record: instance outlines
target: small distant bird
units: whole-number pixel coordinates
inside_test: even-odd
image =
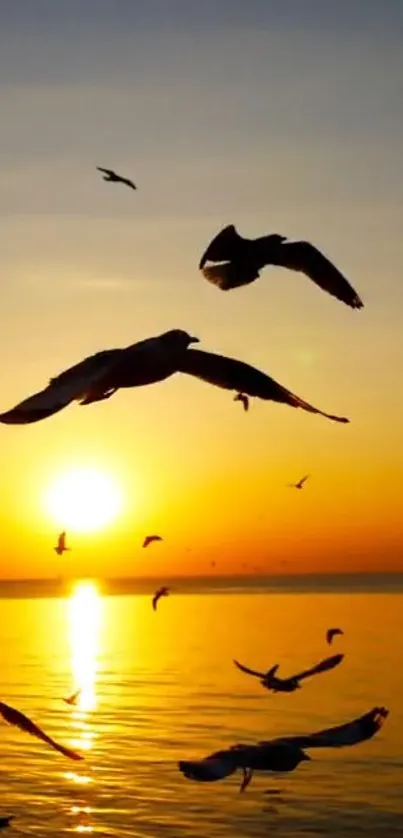
[[[121,183],[135,190],[137,189],[136,185],[130,180],[126,178],[119,175],[112,170],[104,168],[97,166],[97,170],[104,173],[103,180],[108,182]]]
[[[301,489],[303,488],[305,483],[309,477],[310,475],[308,474],[304,476],[296,483],[287,484],[290,485],[288,486],[297,489]]]
[[[338,654],[323,660],[313,667],[285,679],[280,678],[275,675],[280,665],[275,665],[266,673],[264,673],[252,670],[234,660],[236,667],[245,673],[259,678],[263,687],[274,692],[285,692],[290,693],[301,687],[300,681],[312,676],[332,669],[342,662],[344,655]]]
[[[358,309],[363,307],[362,301],[352,286],[340,272],[316,247],[305,241],[288,242],[285,236],[274,234],[255,239],[248,239],[240,236],[234,225],[229,225],[214,238],[200,260],[199,267],[206,279],[223,290],[228,290],[251,283],[259,277],[261,269],[267,266],[278,266],[305,274],[322,289],[353,308]],[[207,261],[220,264],[204,267]]]
[[[81,693],[81,689],[80,687],[77,691],[70,696],[62,699],[66,704],[74,706],[78,703],[77,702],[78,698]]]
[[[327,642],[330,646],[331,645],[334,637],[338,635],[342,635],[345,633],[339,628],[330,628],[329,630],[328,628],[326,635]]]
[[[33,722],[26,716],[17,710],[4,703],[0,702],[0,714],[7,723],[16,727],[39,739],[53,748],[65,756],[73,760],[80,760],[84,758],[81,755],[71,749],[59,744],[45,733]]]
[[[311,758],[304,752],[311,748],[352,746],[373,737],[381,728],[389,712],[385,707],[374,707],[371,711],[348,723],[311,734],[299,736],[287,736],[261,742],[256,745],[235,745],[226,750],[216,752],[203,759],[191,761],[179,761],[178,766],[180,771],[189,779],[201,782],[210,782],[222,779],[233,774],[240,769],[244,775],[240,791],[244,791],[251,780],[254,771],[264,771],[287,772],[294,770],[301,762]]]
[[[143,542],[142,547],[145,548],[151,544],[151,543],[160,541],[164,540],[158,535],[148,535],[150,536],[146,536]]]
[[[64,552],[68,551],[72,548],[67,547],[66,544],[66,532],[63,532],[59,534],[57,546],[53,548],[57,554],[61,556]]]
[[[324,417],[336,422],[348,423],[349,419],[320,410],[291,392],[261,371],[241,361],[217,354],[188,348],[189,344],[199,341],[182,330],[175,329],[158,336],[144,340],[122,349],[101,351],[87,358],[53,378],[45,389],[27,398],[10,410],[0,414],[0,422],[6,424],[28,424],[42,420],[58,412],[75,400],[84,405],[110,398],[118,389],[144,386],[164,380],[176,373],[182,373],[196,377],[216,387],[263,399],[287,404]]]
[[[164,597],[169,595],[169,588],[164,586],[163,586],[156,591],[152,600],[152,606],[155,612],[157,610],[157,606],[158,602],[161,597]]]
[[[249,406],[249,397],[243,393],[239,393],[234,397],[234,401],[238,401],[242,403],[244,411],[248,412]]]
[[[11,815],[11,816],[4,817],[0,817],[0,829],[3,829],[10,825],[10,823],[14,818],[16,816]]]

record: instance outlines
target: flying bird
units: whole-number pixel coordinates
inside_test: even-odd
[[[119,175],[112,170],[104,168],[97,166],[97,170],[104,173],[103,180],[108,182],[121,183],[135,190],[137,189],[136,185],[129,179],[126,178]]]
[[[362,308],[363,304],[360,298],[348,281],[332,263],[313,245],[304,241],[289,242],[284,236],[275,234],[255,239],[242,238],[233,225],[228,225],[211,242],[200,260],[199,267],[205,278],[223,290],[228,290],[249,284],[259,277],[261,268],[269,265],[282,267],[303,273],[325,291],[353,308]],[[205,268],[206,262],[220,263]]]
[[[70,550],[71,548],[67,547],[66,544],[66,533],[65,531],[61,533],[60,534],[58,538],[58,542],[56,547],[54,547],[55,552],[60,556],[65,552]]]
[[[66,704],[73,706],[77,705],[77,701],[82,691],[80,687],[77,691],[70,696],[62,699]]]
[[[327,642],[330,646],[331,645],[334,637],[338,635],[342,635],[345,633],[339,628],[331,628],[327,630],[326,635]]]
[[[342,662],[344,655],[338,654],[323,660],[314,666],[297,674],[284,679],[280,678],[276,675],[279,665],[275,665],[266,673],[255,671],[245,666],[234,660],[236,667],[245,673],[253,676],[259,678],[263,687],[274,692],[292,692],[301,687],[300,682],[308,677],[333,669]]]
[[[11,822],[14,818],[16,816],[10,815],[12,816],[0,817],[0,829],[3,829],[9,826]]]
[[[59,744],[45,733],[33,722],[29,718],[19,711],[0,701],[0,714],[7,723],[16,727],[39,739],[53,748],[65,756],[73,760],[80,760],[84,758],[81,755],[71,749]]]
[[[249,397],[243,393],[239,393],[234,397],[234,401],[238,401],[242,403],[244,411],[247,412],[249,408]]]
[[[160,541],[164,540],[158,535],[148,535],[150,536],[146,536],[143,542],[142,547],[145,548],[151,544],[151,543]]]
[[[0,414],[0,422],[7,424],[27,424],[42,420],[58,412],[75,400],[84,405],[110,398],[118,389],[143,386],[164,380],[176,373],[182,373],[196,377],[214,386],[247,395],[282,403],[314,413],[336,422],[347,423],[347,418],[324,412],[299,397],[259,370],[241,361],[221,355],[188,348],[190,344],[199,341],[182,330],[172,330],[163,334],[134,344],[123,349],[105,350],[87,358],[53,378],[45,389],[29,397],[10,410]]]
[[[157,606],[158,602],[161,597],[164,597],[169,595],[169,588],[164,586],[160,588],[159,588],[154,595],[152,601],[152,606],[155,612],[157,610]]]
[[[239,769],[243,771],[243,780],[239,791],[244,791],[251,780],[254,771],[288,772],[293,770],[303,761],[311,759],[304,750],[322,747],[340,747],[351,746],[372,738],[381,728],[389,712],[385,707],[374,707],[371,711],[348,723],[306,735],[281,737],[251,745],[235,745],[226,750],[216,752],[203,759],[191,761],[179,761],[178,768],[187,778],[201,782],[210,782],[222,779],[233,774]]]
[[[310,475],[308,474],[304,476],[296,483],[288,484],[290,488],[291,487],[297,489],[302,489],[304,486],[305,482],[306,482]]]

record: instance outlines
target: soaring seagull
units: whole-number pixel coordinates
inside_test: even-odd
[[[53,548],[57,554],[61,556],[64,552],[68,551],[72,548],[67,547],[66,544],[66,533],[64,530],[63,532],[59,534],[57,546]]]
[[[333,264],[313,245],[304,241],[289,242],[283,235],[272,234],[256,239],[243,238],[237,231],[234,225],[229,225],[222,230],[211,242],[200,260],[199,267],[206,279],[224,291],[249,284],[259,277],[261,269],[267,266],[279,266],[303,273],[324,290],[351,307],[358,309],[364,307],[361,299],[347,280]],[[206,262],[220,263],[206,267]]]
[[[103,180],[108,182],[121,183],[135,190],[137,187],[131,180],[121,176],[112,170],[96,166],[99,171],[104,173]]]
[[[307,474],[302,477],[297,483],[288,484],[290,488],[300,489],[298,490],[303,489],[305,483],[309,477],[311,475]]]
[[[245,673],[253,676],[259,678],[261,683],[265,688],[274,692],[293,692],[302,686],[300,682],[308,677],[333,669],[342,662],[344,655],[338,654],[323,660],[316,665],[306,670],[284,679],[280,678],[276,675],[279,665],[273,666],[267,673],[255,671],[245,666],[234,660],[236,667]]]
[[[334,637],[338,635],[342,635],[345,633],[339,628],[331,628],[327,630],[326,635],[326,639],[328,644],[331,645]]]
[[[165,586],[164,586],[160,588],[155,592],[155,593],[152,600],[152,606],[154,611],[156,611],[158,602],[161,597],[164,597],[169,595],[169,588]]]
[[[234,398],[233,401],[238,401],[242,403],[244,411],[247,412],[249,408],[249,400],[248,396],[242,393],[238,393]]]
[[[82,691],[80,687],[79,689],[70,696],[62,699],[65,703],[72,706],[76,706],[79,696]]]
[[[45,733],[33,722],[29,718],[19,711],[0,701],[0,714],[7,723],[17,727],[22,730],[39,739],[53,748],[65,756],[73,760],[80,760],[84,758],[81,755],[71,749],[59,744]]]
[[[319,414],[333,421],[347,423],[347,418],[324,412],[294,394],[261,371],[241,361],[216,354],[188,348],[191,343],[198,342],[198,338],[193,337],[184,331],[176,329],[120,349],[105,350],[87,358],[53,378],[45,389],[29,397],[10,410],[0,414],[0,422],[7,424],[26,424],[42,420],[58,412],[75,400],[84,405],[110,398],[118,389],[143,386],[163,380],[178,372],[193,376],[217,387],[266,400],[283,403],[312,413]]]
[[[280,737],[253,745],[235,745],[226,750],[218,751],[200,760],[188,761],[179,761],[178,768],[187,778],[201,782],[211,782],[222,779],[233,774],[239,769],[243,771],[243,780],[239,791],[243,791],[251,781],[254,771],[288,772],[294,770],[302,761],[311,759],[304,751],[313,748],[342,747],[351,746],[372,738],[380,729],[389,712],[385,707],[374,707],[373,709],[353,721],[308,735]]]
[[[151,543],[161,541],[163,540],[161,536],[157,535],[149,535],[147,536],[146,536],[143,542],[142,547],[144,548],[148,547]]]

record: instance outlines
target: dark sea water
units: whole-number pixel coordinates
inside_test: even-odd
[[[403,592],[398,580],[361,586],[319,582],[279,582],[259,591],[260,582],[245,582],[243,587],[208,582],[192,592],[181,591],[162,601],[154,614],[148,593],[104,595],[94,582],[77,582],[67,597],[44,597],[42,593],[0,584],[0,699],[27,713],[54,738],[85,753],[83,763],[72,762],[18,730],[1,723],[0,815],[17,815],[11,833],[57,837],[71,832],[87,832],[105,836],[231,838],[273,835],[282,838],[324,836],[335,838],[403,836]],[[392,711],[382,731],[373,739],[353,748],[312,751],[312,762],[303,763],[291,775],[256,775],[246,793],[240,796],[238,775],[214,784],[198,784],[185,779],[177,769],[177,760],[202,756],[233,743],[266,739],[281,734],[306,733],[351,719],[380,703]],[[294,694],[270,694],[232,665],[234,657],[259,670],[280,663],[285,676],[330,654],[323,635],[329,625],[342,626],[346,635],[335,640],[333,650],[346,652],[341,667],[311,680]],[[81,685],[80,707],[72,709],[60,700]]]

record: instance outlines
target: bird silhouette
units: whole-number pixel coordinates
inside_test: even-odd
[[[303,489],[305,483],[309,477],[310,475],[308,474],[304,476],[296,483],[287,484],[292,488],[299,489]]]
[[[39,739],[53,748],[65,756],[73,760],[80,760],[84,758],[81,755],[74,751],[58,743],[46,734],[33,722],[29,718],[19,711],[0,701],[0,714],[7,723],[16,727]]]
[[[11,816],[0,817],[0,829],[3,829],[9,826],[11,822],[14,818],[16,816],[11,815]]]
[[[155,612],[157,610],[157,606],[158,602],[161,597],[164,597],[169,595],[169,588],[164,586],[160,588],[155,592],[155,593],[152,600],[152,606]]]
[[[57,554],[61,556],[64,552],[69,551],[72,549],[66,546],[66,533],[64,530],[63,532],[59,534],[57,546],[53,548]]]
[[[129,179],[121,176],[112,170],[104,168],[97,166],[97,170],[104,173],[103,180],[107,182],[121,183],[135,190],[137,189],[136,185]]]
[[[342,635],[345,633],[339,628],[331,628],[327,630],[326,635],[326,639],[328,644],[331,645],[334,637],[338,635]]]
[[[269,265],[278,266],[303,273],[325,291],[353,308],[363,308],[363,302],[347,280],[331,262],[313,245],[304,241],[288,242],[285,236],[274,234],[255,239],[248,239],[240,236],[234,225],[228,225],[211,242],[200,260],[199,267],[205,278],[223,290],[228,290],[249,284],[259,277],[261,268]],[[220,263],[205,268],[206,262]]]
[[[238,401],[242,403],[244,411],[247,412],[249,408],[249,397],[243,393],[239,393],[234,397],[234,401]]]
[[[253,670],[234,660],[236,667],[245,673],[253,676],[259,678],[261,683],[265,688],[274,692],[293,692],[301,686],[300,682],[305,679],[312,676],[332,669],[342,662],[344,655],[338,654],[323,660],[316,665],[299,673],[284,679],[280,678],[276,675],[279,665],[275,665],[266,673]]]
[[[157,535],[149,535],[147,536],[146,536],[143,542],[142,547],[145,548],[151,544],[151,543],[161,541],[163,540],[161,536]]]
[[[336,748],[354,745],[372,738],[381,728],[389,712],[385,707],[374,707],[373,709],[353,721],[308,735],[280,737],[253,745],[240,744],[211,754],[203,759],[191,761],[179,761],[178,768],[187,778],[201,782],[213,782],[232,775],[238,770],[243,770],[243,780],[239,791],[243,791],[251,781],[254,771],[263,771],[288,772],[294,770],[302,761],[311,759],[304,751],[313,748]]]
[[[73,706],[77,705],[77,701],[82,691],[80,687],[77,691],[70,696],[62,699],[66,704]]]
[[[241,361],[217,354],[188,348],[189,344],[198,340],[182,330],[172,330],[161,335],[132,345],[124,349],[105,350],[87,358],[53,378],[45,389],[29,397],[10,410],[0,414],[0,422],[6,424],[27,424],[42,420],[58,412],[75,400],[84,405],[110,398],[118,389],[143,386],[164,380],[178,372],[198,378],[214,386],[267,400],[283,403],[320,415],[335,422],[348,423],[347,418],[324,412],[305,401],[259,370]]]

